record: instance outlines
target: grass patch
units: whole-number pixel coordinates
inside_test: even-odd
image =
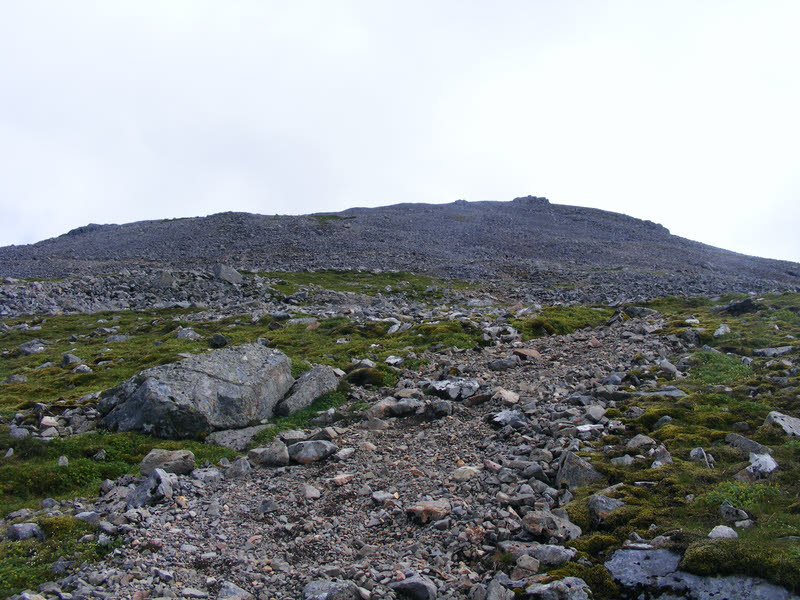
[[[14,447],[14,455],[7,459],[0,459],[0,513],[4,514],[23,507],[36,507],[44,497],[69,498],[80,496],[96,496],[100,482],[105,479],[114,479],[126,473],[138,473],[139,463],[152,448],[176,449],[187,449],[194,452],[197,464],[203,464],[206,460],[215,462],[223,457],[232,458],[236,456],[235,452],[227,448],[196,442],[162,440],[137,433],[92,433],[44,442],[29,437],[21,440],[10,440],[7,429],[0,429],[0,447]],[[57,467],[57,458],[63,455],[69,459],[69,466]],[[102,449],[106,454],[104,461],[92,458]]]
[[[570,307],[551,306],[543,308],[536,317],[525,319],[513,319],[510,323],[523,334],[523,339],[527,340],[548,335],[564,335],[588,327],[593,328],[604,324],[613,314],[613,310],[607,307],[568,306]]]

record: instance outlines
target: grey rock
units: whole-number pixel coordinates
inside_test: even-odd
[[[288,446],[288,451],[290,459],[295,462],[302,464],[308,464],[323,460],[334,454],[338,449],[336,445],[328,441],[316,440],[306,441],[298,442]]]
[[[24,343],[18,346],[19,351],[25,356],[39,353],[45,351],[47,347],[48,343],[43,340],[39,339],[35,339]]]
[[[331,367],[323,365],[315,365],[312,369],[302,374],[294,383],[285,399],[278,403],[275,410],[276,414],[286,416],[311,405],[314,400],[326,393],[335,390],[339,381]]]
[[[731,433],[726,435],[725,440],[728,444],[741,450],[748,454],[750,453],[761,454],[771,454],[772,450],[766,446],[754,441],[739,434]]]
[[[585,486],[592,482],[602,478],[602,476],[589,462],[581,458],[572,452],[568,451],[562,455],[555,481],[557,488],[567,487],[569,489],[574,489]]]
[[[139,508],[148,505],[154,505],[164,501],[171,500],[174,493],[174,488],[177,484],[177,476],[166,472],[162,469],[156,468],[150,476],[142,483],[128,496],[126,500],[128,508]]]
[[[764,357],[773,358],[787,354],[793,351],[793,346],[782,346],[780,347],[757,349],[752,352],[756,356]]]
[[[1,383],[9,384],[20,383],[25,383],[28,381],[26,376],[21,374],[12,374]]]
[[[240,478],[248,474],[252,468],[247,458],[241,457],[233,462],[232,466],[225,471],[224,475],[226,479],[231,479]]]
[[[601,494],[594,494],[588,500],[587,505],[592,523],[596,526],[602,524],[612,513],[625,505],[623,501],[611,498]]]
[[[532,600],[592,600],[591,590],[584,580],[576,577],[568,577],[545,584],[539,583],[535,583],[529,586],[525,590],[525,598]]]
[[[500,542],[498,546],[502,552],[510,554],[512,558],[516,561],[521,555],[526,554],[535,558],[544,566],[557,566],[565,562],[572,560],[577,554],[577,550],[559,545],[549,544],[544,544],[536,542],[522,542],[510,540]]]
[[[290,360],[283,354],[255,343],[190,357],[175,363],[148,369],[106,392],[101,396],[98,406],[104,425],[122,431],[142,431],[159,437],[176,439],[190,438],[211,430],[244,427],[252,420],[272,417],[274,408],[292,385]]]
[[[647,448],[654,447],[658,444],[654,439],[648,436],[642,434],[638,434],[628,441],[626,445],[626,449],[633,450],[643,448]]]
[[[729,527],[724,525],[717,525],[709,532],[708,537],[714,539],[718,539],[722,538],[727,539],[734,539],[739,537],[736,531]]]
[[[437,597],[437,590],[435,584],[427,577],[417,574],[413,574],[400,581],[394,582],[389,584],[390,588],[402,596],[416,600],[435,600]]]
[[[217,600],[255,600],[255,596],[231,582],[229,581],[223,581],[221,585],[217,596]]]
[[[748,483],[752,483],[766,477],[778,468],[777,462],[768,454],[760,454],[750,453],[749,457],[750,465],[735,475],[734,478],[740,481]]]
[[[62,368],[68,367],[74,364],[78,364],[83,362],[81,359],[73,354],[65,353],[62,358],[59,364]]]
[[[5,533],[6,538],[13,541],[22,541],[32,539],[37,539],[41,541],[45,539],[44,533],[37,523],[22,523],[9,526]]]
[[[160,468],[168,473],[183,474],[189,474],[195,467],[195,456],[191,451],[185,450],[175,450],[153,449],[144,457],[140,464],[140,473],[145,476],[149,476],[156,468]]]
[[[623,549],[615,551],[605,565],[613,578],[627,588],[645,587],[658,592],[660,598],[688,598],[692,600],[717,600],[722,597],[731,600],[796,600],[796,597],[785,589],[758,578],[742,576],[724,576],[702,577],[678,570],[681,556],[668,550],[662,549],[647,550]]]
[[[773,423],[782,428],[787,435],[791,436],[800,437],[800,418],[792,417],[773,410],[767,416],[765,420],[765,424]]]
[[[284,466],[289,464],[289,453],[286,444],[279,439],[274,439],[268,446],[252,449],[248,454],[248,459],[255,464],[272,467],[277,467]]]
[[[547,510],[533,510],[525,514],[522,522],[524,529],[534,536],[547,539],[549,543],[564,543],[580,536],[582,532],[580,527],[571,522],[566,516],[559,516]]]
[[[314,580],[305,585],[302,591],[303,596],[303,600],[361,600],[361,596],[358,588],[352,581],[334,580]]]
[[[256,434],[270,427],[269,425],[254,425],[256,426],[246,427],[239,429],[229,429],[216,431],[208,435],[204,441],[208,444],[213,444],[230,448],[237,451],[243,451]]]
[[[243,276],[235,269],[229,266],[221,264],[217,264],[212,267],[212,271],[215,278],[222,281],[225,281],[232,284],[241,284],[243,280]]]
[[[230,342],[229,338],[219,333],[216,333],[210,337],[208,342],[210,347],[213,348],[218,349],[226,347]]]
[[[17,440],[26,438],[30,433],[26,428],[16,426],[12,425],[9,430],[9,434],[11,438]]]

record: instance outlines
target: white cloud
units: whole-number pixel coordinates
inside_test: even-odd
[[[120,222],[238,210],[266,213],[306,213],[405,201],[448,202],[457,198],[506,200],[524,194],[546,195],[555,203],[592,206],[658,221],[679,235],[742,252],[800,261],[797,165],[800,161],[800,84],[795,63],[800,47],[794,28],[800,9],[796,2],[675,2],[659,5],[637,2],[433,2],[171,2],[33,1],[0,7],[0,243],[25,243],[52,236],[88,222]]]

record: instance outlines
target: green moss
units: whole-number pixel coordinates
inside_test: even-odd
[[[543,308],[540,314],[536,317],[528,319],[514,319],[510,322],[523,334],[523,339],[530,339],[550,335],[564,335],[588,327],[597,327],[605,323],[613,314],[613,310],[607,307],[570,306],[570,307],[551,306]]]
[[[289,416],[276,418],[271,421],[271,427],[263,430],[256,434],[252,440],[249,446],[254,447],[267,444],[273,440],[280,432],[292,429],[304,429],[310,427],[310,420],[320,412],[325,411],[331,408],[336,408],[343,405],[347,399],[345,395],[338,391],[333,391],[325,394],[316,399],[311,405]]]
[[[751,539],[729,539],[703,540],[693,543],[686,551],[680,564],[680,568],[692,573],[703,576],[733,574],[743,574],[763,578],[783,586],[796,593],[800,591],[800,571],[797,567],[797,553],[800,547],[797,541],[787,540],[771,540],[767,543],[755,536]]]
[[[741,359],[714,352],[699,352],[694,355],[694,359],[698,363],[690,370],[690,376],[687,382],[698,383],[706,385],[716,385],[723,384],[730,385],[747,379],[753,375],[750,368],[742,363]]]
[[[96,533],[95,528],[85,522],[70,516],[42,517],[35,519],[45,534],[44,542],[33,540],[12,542],[7,540],[0,541],[0,596],[7,597],[28,588],[36,589],[39,584],[54,579],[49,567],[62,556],[77,565],[87,562],[94,562],[101,559],[114,548],[113,544],[109,546],[99,546],[94,539],[90,541],[80,541],[83,536]]]
[[[45,497],[65,498],[96,495],[100,482],[106,478],[114,479],[126,473],[138,473],[139,464],[144,456],[153,448],[175,449],[184,448],[192,451],[195,455],[197,464],[201,464],[207,460],[214,462],[223,457],[234,458],[236,453],[228,449],[196,442],[162,440],[145,435],[130,433],[93,433],[58,439],[46,443],[29,437],[21,440],[10,440],[7,428],[0,428],[0,447],[14,446],[15,451],[13,456],[0,462],[0,514],[26,506],[34,507]],[[69,466],[58,467],[57,458],[63,455],[69,459]],[[105,461],[91,458],[102,449],[106,454]]]
[[[582,579],[587,583],[593,594],[594,600],[615,600],[620,598],[619,592],[619,588],[606,568],[601,565],[595,565],[587,568],[579,563],[569,562],[555,569],[546,572],[552,580],[558,580],[567,577],[577,577]]]

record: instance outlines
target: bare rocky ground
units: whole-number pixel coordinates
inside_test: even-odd
[[[428,362],[419,370],[405,370],[396,388],[371,392],[356,387],[350,400],[365,407],[356,419],[344,408],[322,415],[315,429],[284,432],[265,455],[256,452],[231,464],[201,466],[180,476],[157,470],[150,478],[126,476],[103,484],[99,500],[51,502],[46,512],[67,512],[99,524],[106,543],[118,544],[104,562],[79,566],[78,570],[41,588],[41,598],[217,598],[221,599],[458,598],[509,600],[515,597],[576,600],[593,597],[587,582],[575,577],[557,579],[537,573],[574,560],[589,568],[594,562],[566,544],[582,533],[563,509],[573,498],[573,491],[602,477],[587,461],[598,450],[590,443],[609,435],[621,437],[633,462],[672,461],[668,451],[650,438],[626,432],[625,424],[604,415],[621,400],[650,393],[679,398],[685,393],[650,381],[621,383],[626,373],[648,364],[679,370],[663,359],[686,347],[681,340],[660,335],[664,322],[654,310],[629,311],[639,318],[613,320],[604,327],[524,342],[512,331],[495,331],[495,343],[483,349],[444,349],[424,355]],[[616,577],[666,593],[682,590],[692,598],[795,598],[786,590],[751,577],[704,578],[680,572],[667,535],[648,540],[635,535],[605,564]],[[597,492],[591,519],[602,520],[624,505],[611,488]],[[310,438],[327,447],[305,464],[287,460],[293,444]],[[668,577],[677,588],[656,585],[655,576]],[[429,396],[433,383],[444,398]],[[656,564],[655,575],[639,565]]]
[[[190,309],[198,324],[244,313],[255,322],[287,319],[297,312],[310,322],[341,316],[361,324],[389,319],[398,332],[429,321],[468,321],[483,329],[485,348],[428,348],[411,369],[400,358],[397,386],[377,389],[353,386],[346,405],[323,414],[303,431],[282,432],[273,444],[231,462],[159,469],[104,482],[98,499],[45,500],[40,508],[7,515],[2,524],[6,537],[40,537],[34,521],[44,515],[71,515],[97,526],[90,539],[112,550],[101,563],[74,564],[67,555],[52,567],[53,581],[16,599],[174,598],[347,600],[361,598],[582,599],[594,597],[795,598],[790,591],[737,571],[719,578],[681,571],[680,536],[656,523],[637,524],[620,544],[601,525],[625,512],[627,502],[665,483],[659,468],[672,463],[671,447],[684,449],[679,434],[662,443],[656,424],[637,421],[650,397],[675,403],[663,416],[679,418],[684,391],[668,386],[699,366],[693,355],[710,335],[691,315],[677,326],[657,312],[630,306],[658,297],[799,290],[798,265],[738,255],[672,236],[658,225],[600,211],[553,205],[541,198],[522,198],[510,203],[456,203],[441,206],[405,205],[305,217],[270,217],[229,213],[206,218],[83,228],[33,246],[0,248],[0,317],[156,309]],[[762,484],[777,473],[794,472],[784,458],[798,449],[782,439],[800,435],[800,420],[771,410],[762,438],[773,440],[781,465],[771,458],[772,449],[751,439],[774,395],[782,411],[796,415],[796,337],[779,330],[768,334],[786,345],[754,350],[731,345],[730,363],[759,366],[760,381],[743,390],[708,388],[720,396],[737,394],[734,410],[751,410],[748,423],[714,425],[714,452],[742,482]],[[471,278],[473,285],[454,290],[439,280],[414,293],[389,286],[371,295],[304,285],[289,292],[274,271],[311,268],[421,271],[431,276]],[[543,304],[626,306],[602,327],[527,341],[507,324],[512,317],[535,317]],[[9,418],[9,436],[66,436],[96,427],[95,393],[74,410],[49,413],[47,403]],[[610,457],[614,469],[634,468],[638,479],[592,491],[583,523],[604,546],[574,545],[583,532],[569,502],[600,481],[623,477],[604,466]],[[733,505],[714,508],[712,537],[729,538],[753,524],[753,515]],[[709,471],[714,467],[709,445],[673,458]],[[96,330],[110,346],[124,338],[110,323]],[[782,318],[794,323],[800,311],[789,303]],[[669,493],[694,500],[669,483]],[[25,384],[16,373],[3,383]]]

